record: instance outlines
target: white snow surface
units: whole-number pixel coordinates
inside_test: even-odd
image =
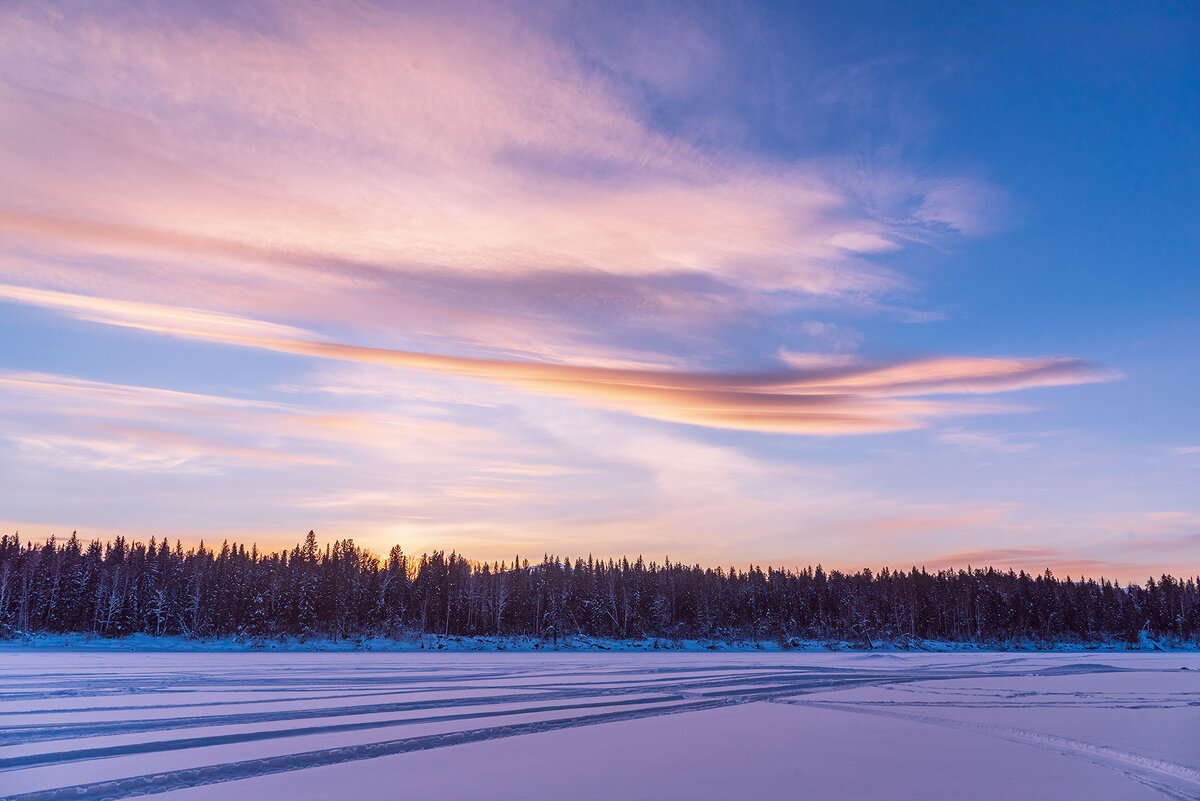
[[[0,647],[0,796],[9,799],[114,799],[150,795],[170,801],[368,799],[956,799],[1200,799],[1200,653],[1016,653],[568,651],[399,652],[191,651],[39,647]]]

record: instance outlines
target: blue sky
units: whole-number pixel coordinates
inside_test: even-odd
[[[0,18],[0,309],[0,523],[23,534],[233,539],[284,547],[310,529],[377,548],[455,548],[481,560],[544,552],[666,555],[687,561],[859,567],[982,564],[1133,579],[1193,571],[1200,551],[1197,319],[1200,186],[1200,13],[1194,4],[657,4],[255,5],[97,3],[85,9],[36,2],[2,10]]]

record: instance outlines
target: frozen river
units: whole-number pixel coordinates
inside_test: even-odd
[[[19,800],[127,798],[150,794],[172,801],[366,799],[990,799],[1200,799],[1200,655],[1192,653],[991,654],[803,653],[144,653],[41,648],[0,650],[0,796]]]

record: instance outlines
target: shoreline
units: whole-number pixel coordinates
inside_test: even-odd
[[[115,638],[75,633],[22,635],[0,640],[0,651],[35,649],[154,652],[225,652],[452,653],[541,653],[635,653],[640,652],[711,653],[874,653],[1111,653],[1200,652],[1200,642],[1161,642],[1147,638],[1135,646],[1121,641],[1088,643],[1020,641],[1007,643],[982,643],[922,640],[896,642],[882,641],[871,646],[839,640],[806,640],[794,638],[783,644],[777,640],[646,638],[615,640],[578,636],[562,637],[556,645],[550,641],[529,637],[414,635],[395,637],[314,637],[301,640],[293,636],[192,638],[138,634]]]

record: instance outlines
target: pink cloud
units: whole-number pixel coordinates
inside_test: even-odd
[[[1108,380],[1110,374],[1075,359],[1036,359],[928,358],[890,365],[860,365],[787,369],[761,374],[730,374],[628,369],[443,355],[321,341],[300,331],[219,314],[126,301],[116,301],[0,285],[0,296],[57,309],[88,319],[178,336],[315,357],[483,379],[545,395],[577,399],[602,408],[624,411],[659,420],[731,429],[811,434],[840,434],[903,430],[920,427],[929,418],[1013,410],[1000,404],[924,399],[929,394],[992,393],[1026,388]]]
[[[1076,579],[1087,578],[1123,581],[1136,581],[1160,568],[1151,563],[1122,560],[1112,560],[1083,556],[1072,550],[1045,546],[1016,546],[1018,547],[969,549],[937,557],[927,563],[931,567],[964,569],[969,566],[973,568],[990,567],[1003,570],[1007,569],[1022,570],[1036,576],[1049,569],[1060,579],[1070,576]]]
[[[478,7],[468,21],[432,7],[338,9],[300,1],[241,12],[148,13],[139,4],[101,3],[59,14],[51,5],[15,5],[0,12],[0,101],[6,121],[0,136],[6,179],[0,190],[0,227],[7,242],[37,266],[0,265],[0,274],[20,283],[97,295],[89,270],[70,263],[106,256],[106,294],[183,306],[202,306],[264,319],[292,316],[357,327],[365,320],[396,337],[427,340],[449,335],[527,354],[574,349],[605,359],[617,358],[593,343],[613,326],[613,312],[596,311],[594,319],[547,310],[520,305],[553,289],[537,279],[550,273],[575,278],[580,297],[596,290],[595,275],[623,280],[610,306],[643,311],[641,324],[665,332],[703,329],[722,314],[795,305],[797,295],[863,304],[905,285],[902,278],[861,256],[898,246],[925,223],[872,212],[822,168],[714,154],[653,130],[609,73],[600,73],[501,6]],[[430,275],[510,282],[515,302],[486,314],[464,302],[458,287],[428,292]],[[681,274],[715,282],[717,297],[675,284],[656,295],[648,282]],[[718,56],[698,31],[683,57],[688,65]],[[893,194],[923,192],[923,183],[899,176],[879,176]],[[655,79],[672,84],[690,68],[666,70]]]

